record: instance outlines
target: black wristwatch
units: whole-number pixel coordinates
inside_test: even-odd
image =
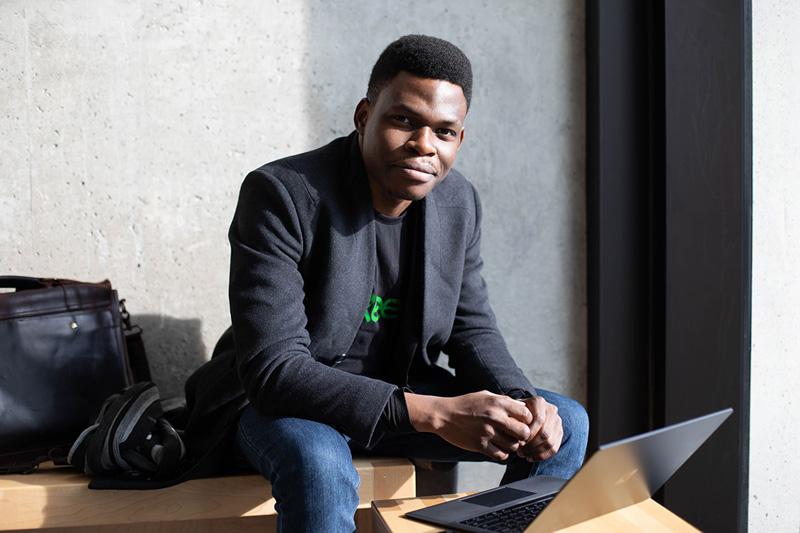
[[[530,398],[534,398],[538,396],[538,395],[525,389],[515,388],[510,390],[505,395],[516,400],[524,400]]]

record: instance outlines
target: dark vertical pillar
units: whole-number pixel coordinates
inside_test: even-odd
[[[657,0],[646,2],[615,0],[587,3],[587,167],[589,323],[589,409],[593,427],[591,446],[729,406],[736,412],[667,485],[660,496],[669,508],[706,531],[741,531],[746,529],[749,377],[751,176],[750,0]]]
[[[643,30],[640,19],[643,3],[636,0],[614,0],[602,3],[587,2],[587,141],[587,213],[588,273],[589,395],[591,432],[590,447],[649,429],[649,403],[642,400],[642,386],[648,382],[649,359],[646,347],[648,326],[647,303],[647,225],[639,223],[647,217],[648,183],[645,179],[648,163],[647,85],[641,73],[646,71],[646,50],[642,50]]]

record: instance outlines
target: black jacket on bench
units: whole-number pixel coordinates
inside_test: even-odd
[[[239,412],[249,401],[263,414],[301,417],[326,423],[349,435],[356,443],[369,448],[381,436],[375,429],[387,402],[397,385],[342,371],[331,366],[337,356],[350,348],[372,293],[376,258],[374,210],[355,132],[314,151],[272,162],[250,173],[243,182],[230,232],[231,262],[229,291],[232,325],[215,348],[214,357],[190,377],[186,385],[189,414],[186,438],[193,460],[208,463],[192,471],[190,478],[212,473],[220,456],[208,450],[219,449],[233,431]],[[418,313],[418,337],[404,339],[396,351],[394,383],[405,386],[413,357],[415,369],[433,367],[443,351],[461,384],[468,389],[507,393],[514,389],[535,390],[512,359],[498,330],[481,273],[480,238],[481,208],[475,188],[457,171],[453,170],[422,202],[422,269],[412,283],[418,300],[406,308]]]

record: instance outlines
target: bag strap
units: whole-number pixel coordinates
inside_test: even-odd
[[[128,355],[128,360],[132,373],[134,383],[144,381],[152,381],[151,374],[142,337],[142,328],[131,323],[131,318],[125,306],[126,299],[121,299],[119,302],[122,327]]]

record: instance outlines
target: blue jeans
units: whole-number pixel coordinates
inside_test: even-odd
[[[485,461],[491,459],[479,453],[462,450],[429,433],[388,435],[370,450],[365,450],[350,442],[349,438],[326,424],[298,418],[262,416],[249,405],[242,414],[236,437],[237,446],[251,465],[270,481],[278,515],[277,524],[278,532],[351,532],[355,530],[354,515],[359,501],[358,490],[360,479],[352,463],[352,454],[386,455],[438,461]],[[564,426],[564,436],[559,452],[548,460],[532,464],[516,457],[508,461],[503,484],[534,475],[546,475],[569,479],[580,467],[584,458],[588,434],[588,418],[584,409],[577,401],[537,388],[538,393],[558,408]]]

